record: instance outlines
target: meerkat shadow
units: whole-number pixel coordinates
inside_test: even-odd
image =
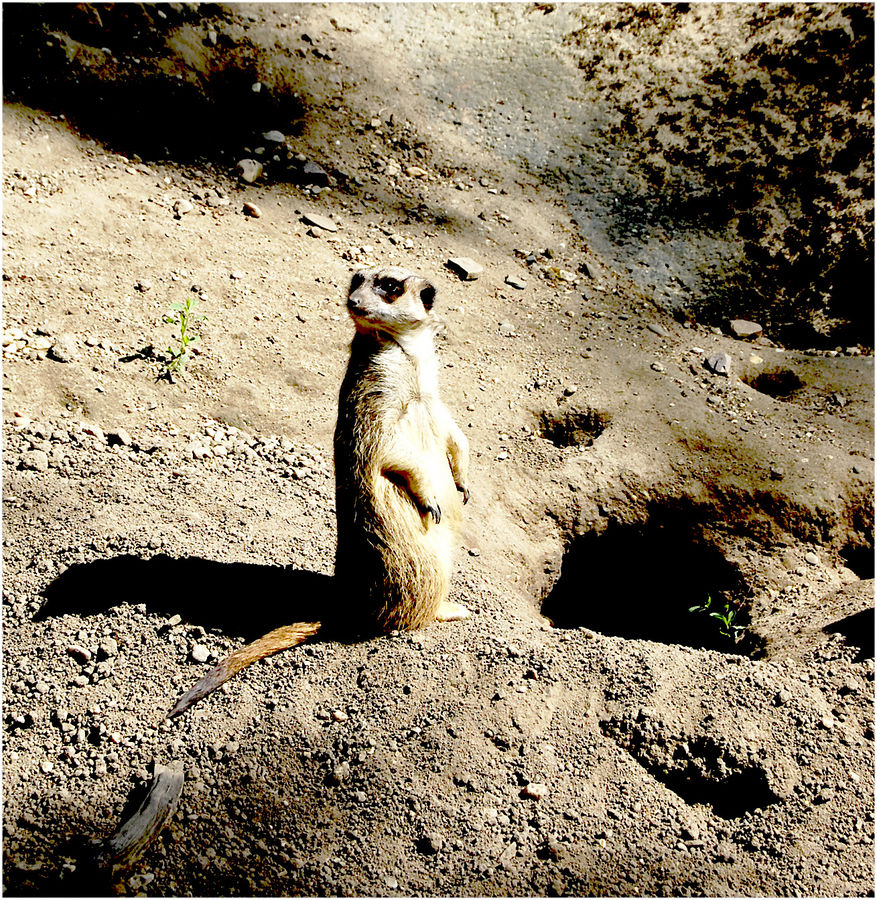
[[[337,589],[334,577],[322,573],[285,567],[245,563],[226,563],[197,557],[175,558],[162,554],[148,559],[127,555],[70,566],[42,591],[44,601],[33,620],[38,621],[67,614],[88,616],[122,606],[143,604],[148,611],[169,616],[179,615],[183,621],[247,640],[251,640],[274,628],[298,621],[322,621],[337,604]]]

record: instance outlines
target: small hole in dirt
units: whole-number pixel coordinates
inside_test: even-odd
[[[824,628],[825,633],[838,633],[842,635],[846,643],[860,649],[856,659],[857,663],[875,656],[875,609],[871,607],[844,618]]]
[[[543,411],[539,419],[539,430],[542,436],[558,447],[589,446],[599,437],[610,423],[609,415],[593,410],[568,410],[563,412],[555,412]]]
[[[796,373],[788,369],[776,369],[762,372],[757,375],[749,377],[744,376],[742,380],[755,390],[777,399],[784,400],[789,399],[793,393],[803,387],[803,383]]]
[[[684,645],[749,655],[756,649],[744,630],[749,618],[738,602],[746,587],[736,566],[705,538],[691,511],[662,509],[653,513],[646,523],[626,524],[610,521],[604,533],[590,532],[574,538],[567,548],[559,577],[543,601],[542,613],[558,627],[585,627],[606,635]],[[722,624],[712,613],[727,613],[728,609],[737,612],[731,636],[722,635]],[[711,598],[707,611],[691,612],[691,607],[702,606]]]
[[[734,819],[781,801],[770,787],[766,773],[758,764],[741,761],[738,754],[707,736],[674,735],[666,732],[661,724],[612,718],[599,723],[603,733],[614,740],[654,777],[690,805],[701,804],[711,806],[716,815],[726,819]]]
[[[711,806],[716,815],[725,819],[733,819],[741,817],[748,812],[764,808],[778,802],[779,798],[769,787],[765,773],[759,769],[749,768],[730,775],[722,781],[709,781],[705,779],[683,775],[671,775],[661,778],[667,786],[690,804],[703,804]]]
[[[875,561],[873,548],[862,544],[854,544],[850,543],[845,546],[840,554],[848,568],[852,571],[861,579],[871,579],[875,577]]]

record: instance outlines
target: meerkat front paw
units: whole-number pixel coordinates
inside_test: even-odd
[[[441,521],[442,515],[440,505],[436,502],[427,502],[425,505],[425,515],[432,515],[435,524],[438,525]]]
[[[435,613],[435,620],[441,622],[458,621],[470,617],[471,613],[467,608],[457,603],[449,601],[442,601]]]

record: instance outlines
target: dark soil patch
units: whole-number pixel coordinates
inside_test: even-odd
[[[539,432],[557,447],[589,446],[599,437],[610,423],[610,419],[607,414],[593,410],[570,410],[562,412],[553,412],[545,411],[540,415]]]

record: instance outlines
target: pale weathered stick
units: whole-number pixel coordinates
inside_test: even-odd
[[[183,788],[184,776],[183,770],[170,768],[155,762],[153,766],[153,778],[145,797],[133,814],[123,821],[115,833],[106,839],[89,841],[89,845],[93,856],[88,862],[92,865],[108,872],[127,868],[142,855],[174,813]]]

